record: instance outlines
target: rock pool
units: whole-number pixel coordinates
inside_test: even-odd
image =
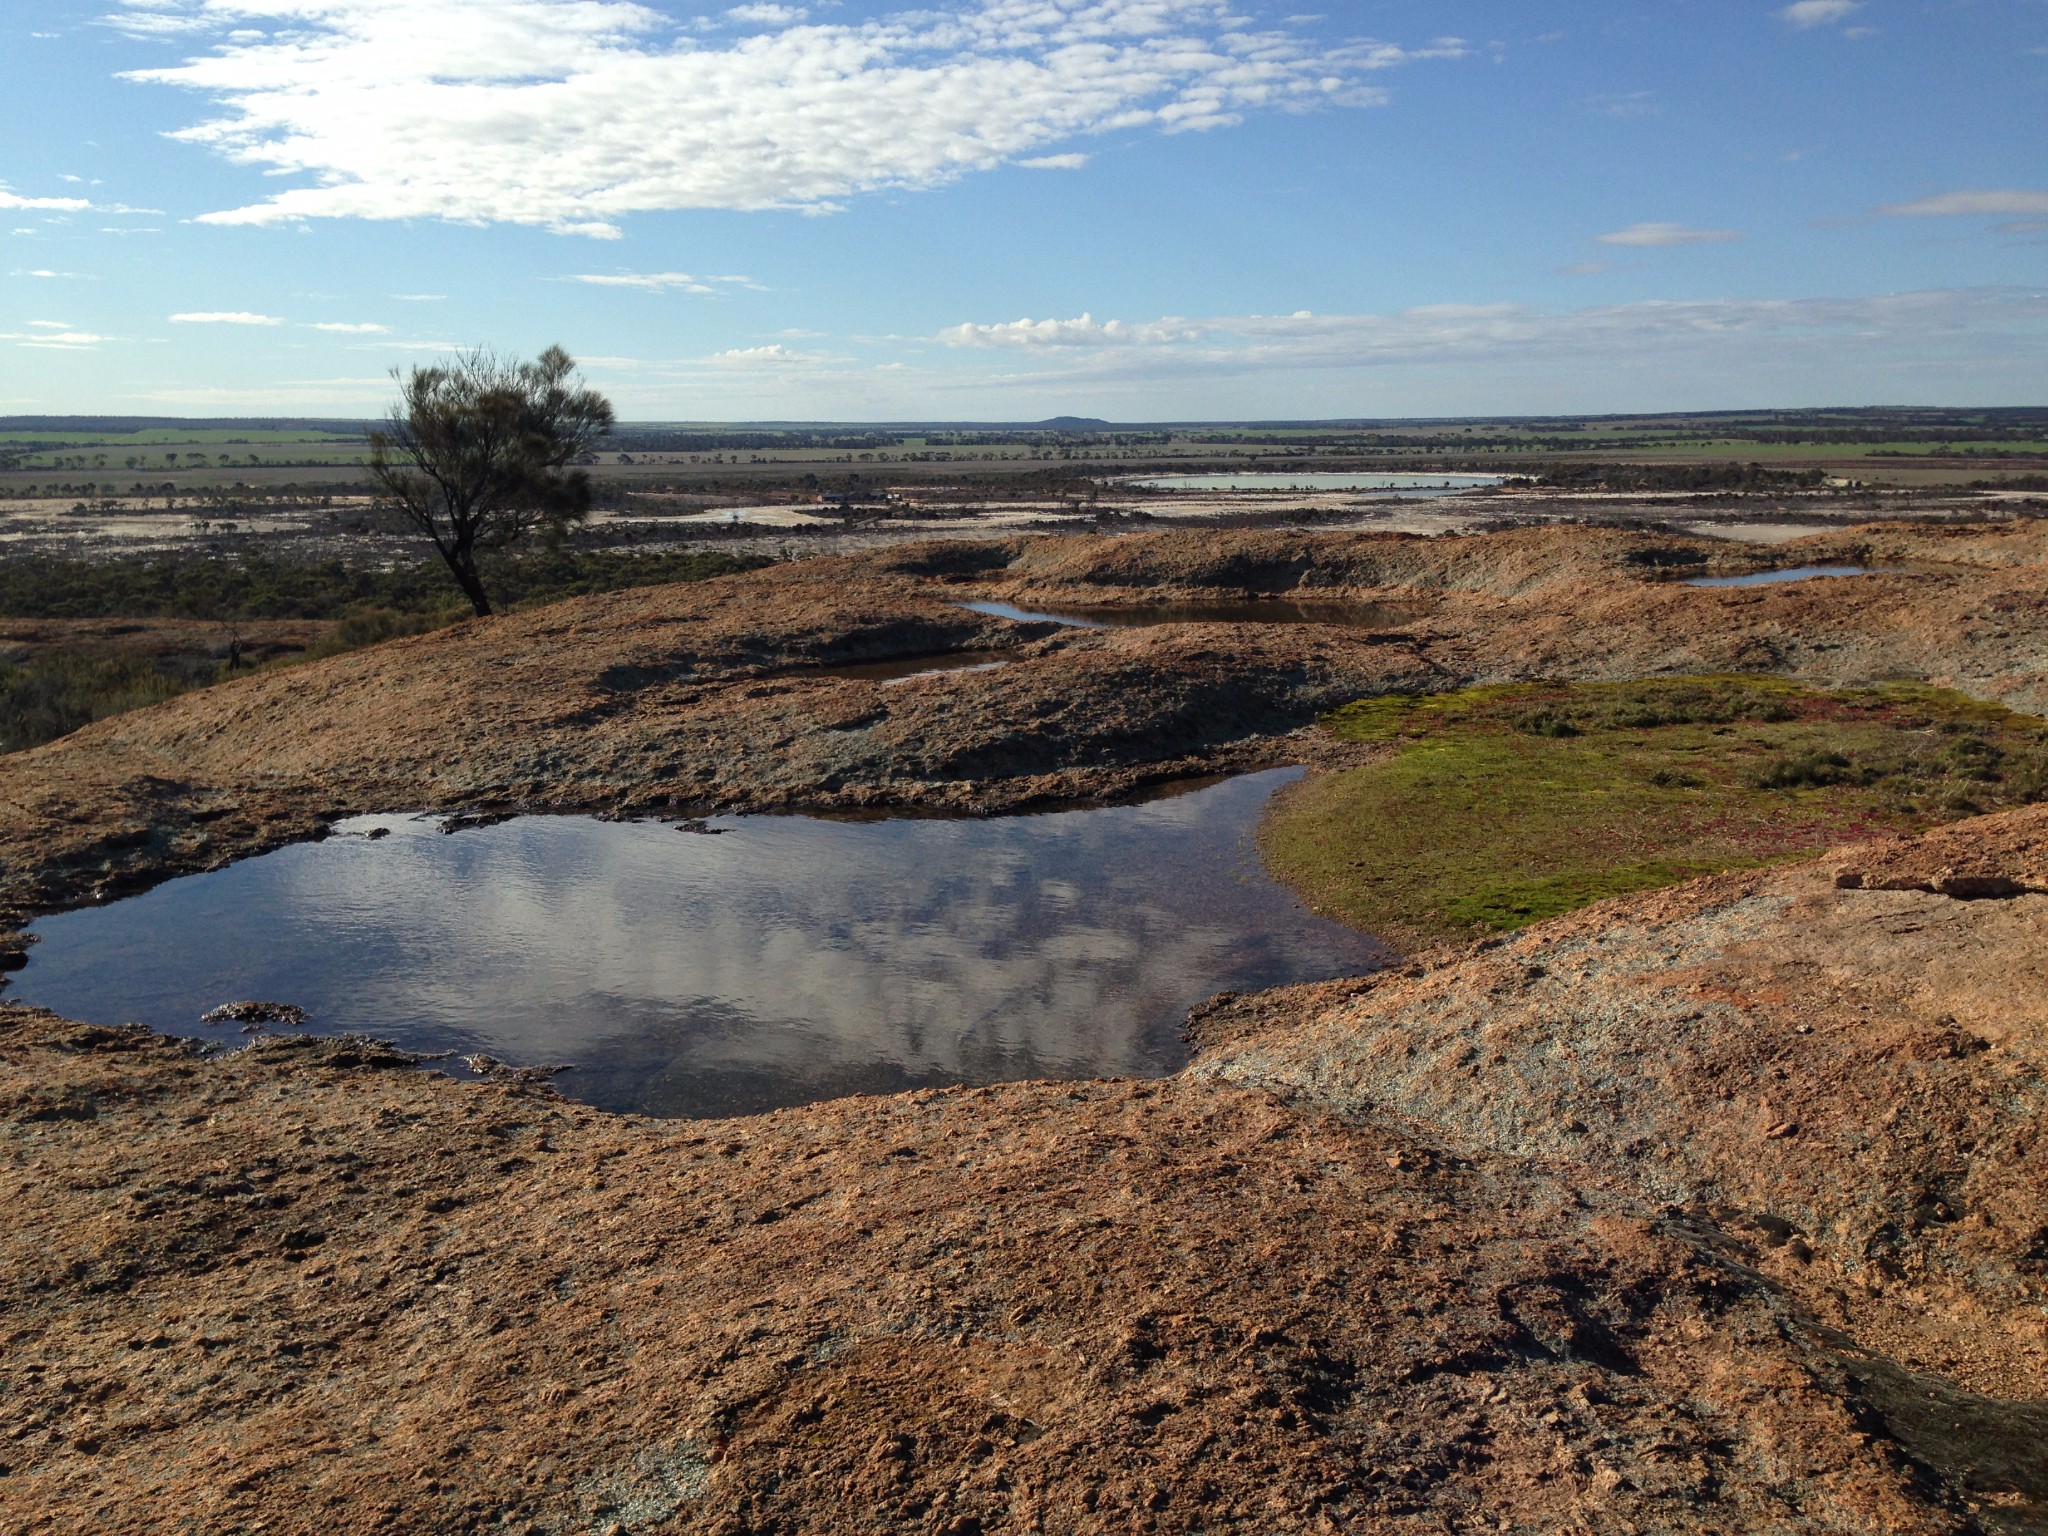
[[[1300,771],[1274,769],[1139,804],[1003,818],[835,820],[793,816],[717,817],[695,835],[669,823],[532,816],[445,835],[431,818],[357,817],[324,842],[290,847],[96,908],[46,918],[13,994],[78,1019],[240,1042],[240,1024],[201,1025],[202,1012],[244,998],[295,1004],[321,1033],[363,1031],[419,1051],[481,1052],[511,1064],[574,1063],[557,1081],[564,1094],[610,1109],[689,1118],[744,1113],[841,1095],[956,1083],[1170,1073],[1185,1061],[1180,1033],[1187,1009],[1214,994],[1367,972],[1391,958],[1375,939],[1314,915],[1262,870],[1251,836],[1269,794]]]

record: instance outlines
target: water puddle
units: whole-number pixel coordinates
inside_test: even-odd
[[[1421,498],[1454,495],[1471,489],[1500,485],[1505,477],[1496,475],[1451,475],[1321,472],[1257,472],[1237,474],[1205,474],[1141,478],[1128,483],[1135,486],[1160,490],[1221,491],[1374,492]]]
[[[1225,602],[1168,604],[1139,607],[1110,607],[1088,606],[1052,611],[1030,610],[1002,602],[970,601],[958,605],[976,613],[1021,622],[1046,622],[1081,628],[1145,627],[1183,623],[1321,624],[1355,628],[1388,629],[1413,621],[1421,611],[1413,605],[1390,603],[1307,602],[1272,599]]]
[[[1826,578],[1854,577],[1882,573],[1879,569],[1850,565],[1799,566],[1797,567],[1750,573],[1737,576],[1686,579],[1684,585],[1720,588],[1737,587],[1750,587]]]
[[[242,1024],[198,1022],[217,1005],[246,998],[297,1005],[318,1033],[365,1032],[422,1051],[480,1052],[514,1065],[576,1064],[556,1081],[564,1094],[610,1109],[684,1118],[736,1114],[848,1094],[1032,1078],[1165,1075],[1185,1063],[1180,1031],[1187,1009],[1214,994],[1368,972],[1391,958],[1373,938],[1317,917],[1263,871],[1251,838],[1266,799],[1300,770],[1272,770],[1138,805],[977,820],[718,817],[692,836],[669,824],[533,816],[444,836],[433,820],[359,817],[326,842],[291,847],[96,908],[43,919],[15,994],[74,1018],[240,1042]]]

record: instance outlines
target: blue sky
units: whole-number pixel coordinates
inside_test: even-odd
[[[713,7],[585,0],[13,0],[0,19],[11,69],[0,129],[0,413],[369,415],[390,396],[389,370],[459,346],[568,347],[633,419],[1030,419],[1066,412],[1128,421],[1700,409],[1761,405],[2048,402],[2048,0],[1836,0],[1525,4],[1176,0],[927,0],[923,11],[853,0]]]

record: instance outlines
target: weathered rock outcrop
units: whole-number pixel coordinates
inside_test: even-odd
[[[670,1124],[606,1117],[518,1082],[454,1083],[371,1041],[268,1040],[231,1054],[0,1006],[0,1525],[11,1531],[578,1532],[1566,1531],[2033,1532],[2048,1529],[2048,1197],[2040,1130],[2048,1103],[2048,809],[1611,902],[1397,974],[1219,1002],[1198,1019],[1196,1066],[1166,1083],[1030,1084],[837,1102],[738,1122]],[[1533,675],[1622,676],[1757,665],[1845,683],[1902,672],[2038,705],[2048,672],[2038,537],[1999,529],[1900,546],[1927,573],[1731,592],[1648,583],[1672,540],[1556,529],[1457,542],[1242,535],[931,548],[566,604],[207,690],[0,763],[0,890],[16,911],[68,904],[379,808],[875,803],[1012,806],[1314,749],[1292,731],[1347,694]],[[1072,634],[1012,630],[951,606],[957,595],[1134,597],[1232,589],[1346,591],[1427,602],[1400,634],[1223,624]],[[883,687],[817,672],[820,662],[1018,640],[1013,666]]]

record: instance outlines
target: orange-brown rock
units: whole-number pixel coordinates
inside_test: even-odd
[[[836,1102],[737,1122],[674,1124],[609,1117],[517,1083],[454,1083],[368,1041],[274,1040],[215,1057],[155,1036],[0,1007],[0,1530],[30,1532],[1315,1532],[1320,1531],[2037,1532],[2048,1526],[2048,1184],[2041,1173],[2048,899],[2039,879],[2048,811],[2032,809],[1614,902],[1382,977],[1219,1002],[1197,1019],[1195,1067],[1162,1083],[1029,1084]],[[1647,581],[1678,555],[1732,556],[1657,535],[1566,529],[1439,541],[1260,534],[928,547],[553,607],[214,688],[0,762],[0,891],[16,913],[70,904],[378,809],[846,804],[1015,805],[1324,749],[1297,731],[1338,698],[1496,678],[1765,667],[1838,683],[1909,673],[2034,708],[2048,698],[2041,539],[2036,527],[1882,533],[1918,573],[1729,592]],[[1226,624],[1021,635],[951,605],[963,594],[1076,602],[1303,590],[1418,603],[1398,633]],[[886,687],[818,672],[826,661],[1021,640],[1013,666]]]

